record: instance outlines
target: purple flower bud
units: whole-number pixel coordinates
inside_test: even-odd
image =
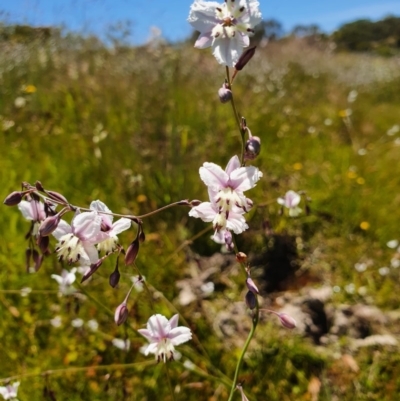
[[[227,250],[232,251],[234,251],[234,245],[233,241],[232,234],[229,230],[226,230],[224,234],[225,245],[226,245]]]
[[[142,243],[145,241],[145,234],[141,228],[138,238],[139,238],[139,242]]]
[[[228,85],[224,83],[222,87],[218,90],[218,95],[221,102],[222,103],[226,103],[232,100],[232,91],[226,86]]]
[[[261,142],[260,138],[256,136],[252,136],[247,140],[245,148],[245,159],[248,160],[252,160],[256,158],[259,154],[261,149]]]
[[[43,261],[43,256],[39,254],[37,250],[35,249],[33,249],[32,252],[32,258],[34,262],[34,266],[35,272],[37,272],[41,266]]]
[[[294,329],[296,326],[297,325],[296,320],[289,315],[285,313],[278,313],[277,315],[280,320],[281,324],[285,327],[289,329]]]
[[[99,259],[96,263],[91,264],[89,270],[86,271],[83,276],[81,280],[81,284],[82,283],[92,276],[98,269],[102,264],[103,263],[103,259]]]
[[[121,276],[118,268],[118,264],[117,264],[114,271],[113,272],[110,276],[109,279],[109,283],[111,287],[115,288],[118,284]]]
[[[240,57],[234,68],[239,71],[243,69],[245,66],[251,59],[254,55],[256,50],[256,46],[254,46],[244,51]]]
[[[45,192],[45,190],[43,186],[40,181],[36,181],[35,184],[36,189],[41,192]]]
[[[40,236],[38,236],[37,242],[37,246],[38,244],[40,251],[41,249],[42,254],[46,254],[48,250],[50,240],[49,236],[44,237]]]
[[[259,294],[259,291],[253,280],[249,277],[246,280],[246,284],[249,291],[253,292],[255,294]]]
[[[5,199],[3,203],[8,206],[13,206],[17,205],[21,202],[23,195],[23,193],[19,191],[15,191],[11,193],[5,198]]]
[[[128,265],[132,264],[135,261],[139,251],[139,246],[140,242],[138,236],[129,246],[126,252],[125,257],[125,264]]]
[[[50,235],[57,227],[59,223],[61,218],[59,213],[55,215],[47,217],[41,224],[39,228],[39,234],[41,237],[45,237]]]
[[[256,308],[257,302],[256,296],[252,291],[248,291],[246,294],[245,299],[247,305],[249,309],[254,310],[252,309]]]
[[[68,200],[61,194],[57,192],[48,190],[46,193],[49,197],[49,198],[58,202],[65,205],[68,205]]]
[[[203,201],[197,200],[193,200],[190,202],[190,206],[194,207],[199,206],[202,202]]]
[[[126,302],[124,301],[123,303],[118,306],[115,312],[114,318],[115,322],[118,326],[122,324],[127,320],[129,311],[128,310]]]

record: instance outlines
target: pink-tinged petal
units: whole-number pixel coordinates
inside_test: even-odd
[[[238,156],[234,155],[229,161],[225,169],[225,172],[229,175],[235,170],[239,168],[240,168],[241,165]]]
[[[112,229],[110,233],[109,231],[109,235],[117,235],[124,231],[129,229],[131,226],[131,220],[126,218],[122,218],[118,220],[112,225]]]
[[[207,32],[207,33],[200,34],[194,45],[194,47],[199,49],[203,49],[207,48],[211,46],[214,39],[211,35],[211,32]]]
[[[169,320],[170,327],[173,329],[176,328],[178,324],[179,316],[180,315],[176,314]]]
[[[144,352],[144,353],[146,356],[150,354],[157,354],[158,348],[158,343],[156,342],[151,342],[146,348]]]
[[[219,166],[213,163],[205,162],[201,168],[199,169],[200,177],[207,186],[217,191],[221,189],[226,187],[228,183],[229,177],[223,169]]]
[[[226,230],[225,229],[221,229],[221,230],[215,232],[213,236],[211,236],[211,239],[215,242],[219,244],[225,244],[225,234]]]
[[[99,200],[95,200],[97,201],[92,201],[89,208],[92,210],[99,212],[112,213],[110,209],[102,202]],[[113,219],[113,216],[108,214],[101,214],[103,221],[106,225],[111,227]]]
[[[86,255],[81,255],[81,259],[79,261],[82,267],[83,266],[89,266],[97,262],[99,258],[98,255],[98,251],[94,245],[82,243],[83,247],[86,253]]]
[[[175,346],[183,343],[188,341],[192,338],[192,334],[190,329],[186,327],[182,326],[181,326],[174,328],[169,332],[168,337],[171,341],[171,343]]]
[[[139,329],[138,332],[143,336],[150,342],[154,341],[153,340],[153,336],[150,330],[146,329]]]
[[[287,205],[289,208],[295,207],[299,204],[301,200],[301,196],[294,191],[293,190],[289,190],[286,194],[285,197]]]
[[[239,234],[246,230],[248,226],[245,219],[242,214],[238,214],[231,211],[228,218],[226,228],[234,232],[235,234]]]
[[[221,7],[219,3],[213,1],[209,1],[195,0],[190,9],[188,21],[196,30],[202,33],[209,31],[219,22],[216,18],[215,13],[217,7]]]
[[[18,208],[21,212],[24,218],[28,220],[37,221],[42,221],[46,218],[44,210],[44,204],[41,202],[36,201],[32,200],[33,201],[27,201],[23,200],[18,204]]]
[[[225,65],[229,67],[234,67],[243,51],[243,47],[240,41],[235,38],[224,37],[214,41],[212,47],[214,56],[217,60],[219,64]]]
[[[202,220],[206,222],[210,222],[214,220],[215,216],[217,213],[210,202],[204,202],[197,206],[192,208],[189,212],[189,216],[197,218],[201,218]]]
[[[169,328],[169,323],[165,316],[158,314],[151,316],[147,324],[147,329],[154,335],[152,336],[161,337],[165,337],[167,334],[167,330],[165,329]]]
[[[53,236],[58,240],[60,240],[64,235],[72,233],[72,229],[70,225],[66,222],[64,220],[60,220],[60,221],[57,227],[52,233]]]
[[[71,224],[72,224],[74,234],[82,240],[87,241],[99,234],[101,227],[102,217],[96,212],[84,212],[79,214],[75,215]]]
[[[247,167],[242,167],[232,172],[230,176],[230,186],[237,191],[243,192],[254,187],[259,179],[262,177],[262,173],[256,167],[251,166]]]

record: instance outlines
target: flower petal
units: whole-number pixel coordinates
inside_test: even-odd
[[[217,2],[211,1],[195,0],[190,9],[188,21],[195,29],[201,33],[210,32],[215,25],[220,22],[216,18],[215,14],[216,8],[221,5]]]
[[[66,222],[64,220],[60,220],[60,221],[57,227],[52,233],[53,236],[58,240],[62,239],[60,238],[67,234],[72,233],[72,227]]]
[[[222,188],[225,188],[228,184],[229,177],[227,173],[219,166],[213,163],[205,162],[201,168],[199,169],[200,177],[207,186],[213,189],[218,191]]]
[[[189,216],[197,218],[201,218],[202,220],[206,222],[210,222],[214,220],[215,216],[217,213],[210,202],[204,202],[197,206],[192,208],[189,212]]]
[[[94,212],[85,212],[75,215],[72,221],[71,226],[72,224],[74,234],[79,238],[84,241],[94,240],[93,239],[100,231],[101,227],[102,217],[98,213],[93,211]]]
[[[235,155],[229,161],[225,169],[225,172],[229,175],[235,170],[241,167],[239,157]]]
[[[206,32],[208,33],[203,33],[199,36],[194,45],[194,47],[200,49],[204,49],[211,46],[214,39],[211,34],[211,32]]]
[[[241,41],[236,38],[223,37],[218,39],[213,42],[212,47],[214,57],[216,58],[219,64],[225,65],[229,67],[234,67],[238,60],[242,52],[243,47]]]
[[[243,192],[254,187],[259,179],[264,175],[262,174],[257,167],[249,166],[247,167],[242,167],[233,171],[230,175],[229,185],[237,191]]]
[[[117,235],[126,230],[130,228],[131,224],[131,220],[126,218],[122,218],[118,220],[112,225],[112,230],[108,234],[111,236]]]
[[[183,343],[188,341],[192,338],[192,334],[190,329],[186,327],[182,326],[181,326],[174,328],[169,332],[168,337],[171,341],[171,343],[175,346]]]

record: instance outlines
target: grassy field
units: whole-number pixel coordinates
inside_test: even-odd
[[[327,312],[360,306],[374,308],[383,320],[364,319],[365,331],[348,326],[341,332],[331,333],[329,320],[321,335],[311,335],[305,330],[286,331],[272,316],[263,315],[240,375],[249,400],[341,400],[396,400],[400,393],[400,359],[395,342],[354,347],[354,341],[385,334],[396,342],[400,333],[398,247],[400,208],[400,59],[365,55],[337,54],[329,46],[293,39],[259,48],[255,57],[237,78],[234,87],[238,110],[246,119],[252,133],[262,139],[262,153],[253,163],[265,174],[250,196],[255,205],[249,217],[250,229],[238,238],[240,249],[252,257],[257,284],[263,289],[261,305],[272,308],[288,307],[317,288],[332,292],[322,307]],[[208,224],[189,218],[187,207],[171,208],[144,221],[145,238],[135,267],[121,267],[122,280],[115,290],[107,284],[116,259],[107,260],[87,285],[76,285],[77,294],[58,296],[58,284],[49,276],[63,269],[53,253],[36,274],[26,273],[24,236],[30,227],[16,208],[3,207],[0,219],[3,234],[0,246],[0,378],[14,377],[21,382],[19,400],[173,400],[167,379],[169,373],[176,400],[226,400],[238,357],[251,323],[244,304],[244,276],[229,255],[217,255],[221,248],[209,239],[209,232],[196,237]],[[0,42],[0,148],[0,186],[3,199],[23,182],[40,180],[45,187],[62,193],[75,205],[85,206],[99,198],[115,212],[139,215],[180,199],[207,199],[207,191],[197,172],[205,160],[225,166],[230,157],[240,151],[240,140],[230,106],[220,104],[216,93],[224,79],[224,68],[218,67],[210,52],[198,51],[187,45],[106,48],[95,40],[69,37],[28,43]],[[145,341],[137,332],[152,313],[180,314],[180,322],[191,326],[195,339],[179,348],[183,357],[169,366],[169,371],[138,351]],[[276,199],[290,189],[308,193],[310,212],[293,219],[280,214]],[[114,310],[123,300],[135,274],[145,275],[149,291],[133,292],[129,302],[130,312],[127,324],[117,327],[113,320]],[[187,284],[197,299],[185,303],[182,291]],[[126,245],[136,237],[134,228],[119,238]],[[116,339],[131,341],[129,351],[115,347]],[[209,294],[200,288],[210,280],[216,288]]]

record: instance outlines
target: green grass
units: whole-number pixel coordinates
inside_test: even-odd
[[[211,54],[183,46],[175,47],[106,49],[94,41],[68,38],[25,44],[1,43],[0,78],[0,169],[0,185],[2,197],[19,188],[20,182],[40,180],[46,188],[61,192],[74,204],[87,206],[92,199],[102,199],[114,212],[141,214],[180,199],[207,199],[206,189],[197,172],[205,160],[224,165],[241,147],[230,106],[220,104],[216,93],[224,78],[224,68],[218,67]],[[335,303],[373,303],[387,311],[399,308],[399,282],[396,268],[383,277],[377,269],[389,265],[394,251],[387,248],[386,241],[399,238],[400,174],[399,147],[395,142],[400,133],[390,136],[385,133],[400,121],[400,78],[393,66],[393,59],[337,54],[289,42],[261,49],[235,82],[234,89],[238,110],[246,118],[252,133],[262,139],[262,151],[255,163],[265,175],[249,196],[257,206],[251,213],[250,230],[237,239],[243,251],[252,255],[265,250],[268,239],[262,225],[267,219],[276,234],[291,235],[299,246],[299,264],[306,263],[309,280],[296,282],[293,287],[330,285],[342,288],[334,297]],[[137,264],[153,291],[131,294],[129,321],[119,328],[113,322],[113,311],[122,302],[136,268],[122,267],[122,282],[116,290],[108,286],[108,275],[113,271],[115,258],[105,262],[88,285],[82,286],[83,297],[58,297],[56,283],[49,276],[62,270],[54,255],[48,257],[38,274],[26,274],[24,258],[25,244],[24,235],[29,227],[16,208],[3,207],[0,222],[3,234],[0,246],[0,338],[0,377],[21,376],[20,399],[40,400],[45,385],[56,393],[57,400],[122,399],[130,400],[171,399],[163,365],[153,366],[138,350],[145,343],[136,332],[152,313],[181,314],[192,328],[206,352],[196,342],[180,347],[184,358],[169,368],[177,399],[198,400],[228,399],[229,389],[223,383],[232,378],[240,348],[246,338],[248,323],[232,335],[224,338],[212,324],[228,303],[243,303],[243,276],[224,271],[216,280],[219,289],[205,304],[201,299],[185,307],[179,306],[177,281],[189,276],[188,267],[195,251],[206,257],[220,249],[205,234],[188,246],[179,247],[207,225],[189,218],[185,207],[173,208],[145,220],[146,241],[142,244]],[[317,376],[322,384],[319,400],[353,400],[355,385],[358,400],[393,400],[399,389],[397,353],[385,348],[353,353],[361,370],[350,375],[335,361],[333,350],[317,350],[311,340],[278,327],[278,322],[262,320],[240,376],[250,400],[307,400],[309,380]],[[311,215],[292,219],[280,215],[275,199],[290,189],[306,191],[311,200]],[[70,326],[77,316],[86,322],[94,318],[99,324],[98,331]],[[131,350],[125,353],[112,345],[112,339],[126,337],[131,340]],[[182,366],[186,357],[196,364],[206,378]],[[372,261],[366,272],[355,271],[355,262]],[[127,246],[135,237],[134,229],[119,238]],[[346,102],[350,90],[359,91],[354,104]],[[49,320],[61,316],[61,328],[52,327]],[[25,97],[26,107],[15,107],[16,97]],[[18,291],[28,286],[33,292],[22,298]],[[352,108],[351,120],[345,121],[342,111]],[[346,285],[355,284],[355,294],[345,292]],[[35,93],[25,93],[25,85],[35,85]],[[40,373],[55,369],[66,369],[46,375]],[[345,345],[337,345],[341,353],[348,352]],[[366,295],[359,295],[358,288],[365,287]],[[76,367],[89,366],[88,370],[74,371]],[[98,371],[99,365],[113,365]]]

